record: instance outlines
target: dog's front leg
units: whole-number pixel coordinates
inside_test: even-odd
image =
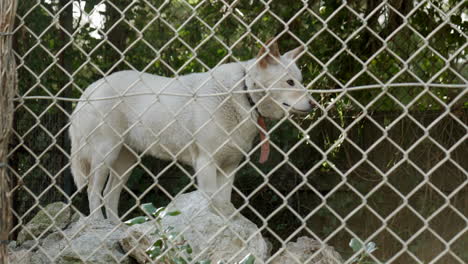
[[[219,199],[215,199],[217,203],[214,205],[220,210],[221,210],[224,216],[229,217],[236,213],[236,209],[231,202],[231,196],[233,187],[235,172],[238,166],[238,163],[233,163],[232,165],[226,166],[217,170],[217,175],[218,191],[216,195]]]
[[[212,204],[216,209],[215,211],[221,209],[217,207],[223,204],[222,198],[216,194],[218,190],[217,177],[217,171],[216,166],[212,158],[207,155],[203,155],[198,157],[196,161],[196,174],[199,190],[208,196]]]

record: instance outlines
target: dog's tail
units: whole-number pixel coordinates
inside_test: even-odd
[[[81,190],[87,184],[90,171],[90,165],[88,161],[75,156],[76,157],[72,157],[71,162],[71,169],[73,177],[75,184],[76,185],[78,190]]]
[[[90,162],[86,159],[82,159],[84,158],[80,157],[80,153],[75,151],[77,148],[73,146],[75,144],[72,144],[71,153],[72,153],[71,162],[71,169],[74,181],[76,186],[79,191],[88,183],[88,179],[90,172]]]

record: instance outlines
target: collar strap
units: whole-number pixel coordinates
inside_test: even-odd
[[[246,91],[246,93],[245,93],[250,106],[250,107],[255,109],[255,111],[258,115],[258,117],[262,117],[258,109],[255,105],[255,103],[252,98],[249,92],[248,93],[248,88],[245,79],[244,80],[244,91]],[[244,77],[244,79],[247,75],[245,72]]]
[[[257,121],[258,125],[263,129],[260,129],[260,140],[263,142],[261,146],[261,150],[259,162],[262,163],[266,162],[268,160],[269,152],[270,152],[269,141],[269,140],[265,138],[267,137],[262,130],[267,131],[265,123],[264,118],[260,113],[253,100],[249,92],[248,93],[248,88],[246,83],[244,79],[244,92],[245,90],[246,92],[246,97],[248,101],[251,108],[254,108],[258,116]],[[244,71],[244,78],[248,75]]]

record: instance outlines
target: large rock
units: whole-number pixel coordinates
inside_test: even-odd
[[[125,229],[120,226],[116,226],[107,220],[101,220],[95,221],[82,218],[69,229],[66,230],[63,235],[57,232],[50,235],[42,242],[42,247],[47,255],[55,259],[55,263],[66,264],[76,264],[80,263],[93,264],[101,264],[120,263],[127,264],[132,263],[131,259],[125,255],[119,244],[120,240],[127,236]],[[67,238],[63,238],[64,234]]]
[[[228,220],[214,212],[209,205],[209,200],[202,194],[196,191],[182,195],[175,199],[167,209],[168,211],[179,210],[182,214],[175,216],[166,216],[161,223],[166,228],[170,226],[181,233],[193,250],[192,257],[196,260],[202,260],[209,259],[213,263],[223,260],[227,263],[233,263],[239,261],[251,252],[257,259],[266,259],[268,253],[267,244],[261,235],[260,231],[256,225],[244,217],[239,214],[232,219]],[[144,263],[149,260],[145,251],[157,237],[151,234],[155,231],[155,222],[148,222],[143,224],[133,226],[128,229],[130,235],[122,240],[121,244],[125,251],[130,253],[139,263]]]
[[[11,263],[32,264],[49,264],[53,263],[60,264],[115,264],[120,263],[127,264],[136,263],[130,257],[126,256],[119,244],[120,240],[127,236],[125,229],[120,226],[116,226],[106,220],[94,221],[82,218],[65,230],[52,233],[48,235],[45,239],[39,240],[32,248],[26,249],[22,246],[10,248],[10,252],[9,256]]]
[[[14,250],[9,251],[9,263],[14,263],[12,264],[19,263],[31,263],[31,258],[33,254],[32,252],[26,249],[19,249],[21,250],[17,250],[13,251]]]
[[[71,208],[66,204],[62,202],[56,202],[48,205],[34,216],[18,234],[17,243],[19,245],[23,244],[25,241],[32,240],[38,238],[43,238],[47,235],[59,229],[63,229],[67,227],[70,223],[77,220],[78,214],[73,215]]]
[[[306,237],[301,237],[295,242],[289,242],[284,250],[279,256],[275,257],[271,264],[300,264],[304,263],[315,264],[339,264],[344,263],[339,253],[334,250],[334,248],[326,245],[323,245],[319,242],[310,238]]]
[[[130,227],[121,224],[117,226],[106,220],[94,220],[82,218],[77,221],[70,220],[70,216],[64,204],[56,203],[46,207],[49,215],[57,216],[54,222],[43,212],[39,212],[28,225],[50,225],[40,232],[40,239],[28,240],[22,243],[11,242],[8,247],[10,263],[27,264],[106,264],[121,263],[125,264],[146,263],[150,260],[145,251],[158,237],[154,233],[156,226],[154,222],[150,222]],[[182,234],[193,250],[191,257],[195,260],[211,260],[211,264],[222,260],[226,263],[236,263],[249,254],[253,254],[260,264],[269,259],[269,248],[259,229],[250,221],[239,214],[235,217],[228,220],[213,211],[208,200],[200,192],[193,192],[179,196],[168,208],[168,211],[179,210],[182,214],[175,216],[166,216],[162,222],[163,228],[173,227]],[[295,242],[288,243],[285,249],[281,249],[281,253],[267,263],[276,264],[292,264],[305,262],[311,264],[337,264],[343,262],[340,256],[333,248],[306,237],[301,237]],[[50,230],[52,223],[58,225]]]
[[[38,250],[41,242],[37,242],[33,240],[28,240],[20,246],[17,245],[16,241],[11,242],[8,246],[8,258],[10,264],[48,264],[53,263],[42,251]]]
[[[43,253],[39,251],[35,251],[37,252],[22,249],[22,250],[17,251],[13,251],[9,256],[9,260],[10,264],[47,264],[54,263]]]

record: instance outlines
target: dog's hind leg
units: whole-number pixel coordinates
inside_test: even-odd
[[[88,186],[88,197],[89,201],[90,217],[96,219],[104,219],[102,211],[102,194],[104,187],[106,181],[109,175],[109,169],[111,165],[116,159],[120,151],[120,146],[117,144],[109,144],[108,147],[102,148],[96,151],[91,164],[92,164],[91,173],[93,173],[92,181]],[[100,148],[101,147],[106,144],[101,144]]]
[[[88,197],[89,201],[90,217],[97,220],[104,219],[102,212],[101,205],[101,193],[108,175],[109,170],[103,162],[98,167],[93,170],[93,174],[94,173],[92,182],[88,186]]]
[[[130,151],[125,147],[123,147],[113,164],[107,184],[103,194],[106,211],[107,218],[111,220],[114,223],[119,223],[120,219],[118,213],[119,200],[120,196],[122,190],[129,178],[131,174],[133,168],[132,167],[136,165],[137,157]]]

